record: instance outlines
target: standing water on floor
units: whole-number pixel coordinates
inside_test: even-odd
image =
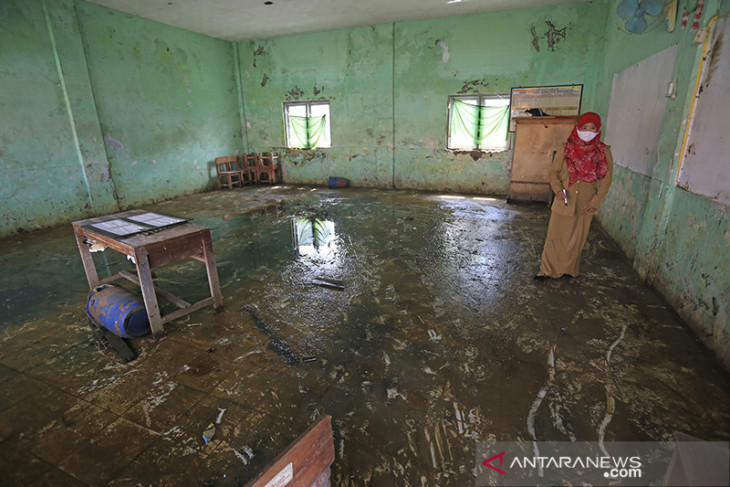
[[[276,188],[208,193],[155,205],[149,209],[186,217],[211,228],[225,308],[220,314],[206,309],[166,326],[167,338],[158,341],[148,338],[135,342],[141,355],[136,364],[103,368],[112,383],[125,374],[150,375],[186,390],[189,404],[178,398],[165,423],[155,419],[169,410],[168,396],[141,397],[115,413],[152,430],[183,449],[146,448],[121,477],[133,479],[163,462],[168,465],[158,479],[196,478],[200,485],[238,485],[254,476],[318,416],[332,415],[335,451],[332,486],[473,486],[479,465],[475,458],[477,441],[669,441],[676,430],[709,440],[730,439],[730,381],[667,306],[643,284],[612,241],[594,224],[584,255],[581,277],[534,283],[549,213],[543,205],[511,205],[488,198],[395,191]],[[205,298],[208,284],[200,263],[188,261],[156,269],[156,284],[191,301]],[[195,436],[198,424],[188,424],[201,404],[213,411],[227,409],[212,448]],[[26,289],[36,293],[59,285],[59,277],[30,277]],[[75,264],[81,291],[85,285],[78,252],[65,246],[63,258]],[[84,306],[78,288],[59,297],[67,308]],[[3,292],[4,318],[12,320],[10,303],[23,289]],[[95,254],[94,258],[111,271],[131,264]],[[37,312],[52,321],[47,305]],[[146,416],[134,411],[141,404]]]

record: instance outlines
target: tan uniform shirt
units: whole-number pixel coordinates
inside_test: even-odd
[[[583,183],[583,185],[589,184],[595,187],[593,194],[584,195],[579,199],[577,191],[571,191],[571,187],[569,187],[569,171],[564,154],[554,159],[549,172],[551,188],[556,195],[552,205],[552,211],[567,216],[574,216],[576,212],[576,207],[581,208],[585,203],[597,209],[603,203],[612,183],[613,163],[612,154],[609,146],[606,146],[605,152],[608,168],[606,176],[594,183]],[[567,207],[563,200],[562,191],[565,187],[569,201]],[[578,186],[576,182],[573,187]]]

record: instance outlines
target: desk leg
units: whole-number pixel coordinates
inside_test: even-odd
[[[163,324],[152,278],[147,251],[144,247],[135,249],[135,257],[136,267],[140,285],[152,332],[156,338],[164,333]]]
[[[211,238],[209,229],[203,234],[203,245],[205,262],[211,294],[213,298],[213,303],[214,309],[219,310],[222,308],[222,296],[215,258],[213,251]]]
[[[77,243],[81,256],[84,269],[90,288],[91,289],[98,285],[99,281],[98,276],[93,259],[89,247],[84,242],[84,235],[74,227],[74,231]]]

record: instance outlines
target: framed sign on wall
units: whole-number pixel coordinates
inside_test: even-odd
[[[538,115],[557,116],[578,116],[580,111],[583,84],[570,85],[511,88],[511,117],[510,132],[515,130],[514,118],[527,117]]]

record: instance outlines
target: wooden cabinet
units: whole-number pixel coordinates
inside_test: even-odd
[[[552,198],[552,192],[549,183],[549,170],[554,157],[559,157],[563,149],[563,145],[574,127],[577,117],[525,117],[515,119],[516,128],[508,201],[539,201],[550,202]]]

